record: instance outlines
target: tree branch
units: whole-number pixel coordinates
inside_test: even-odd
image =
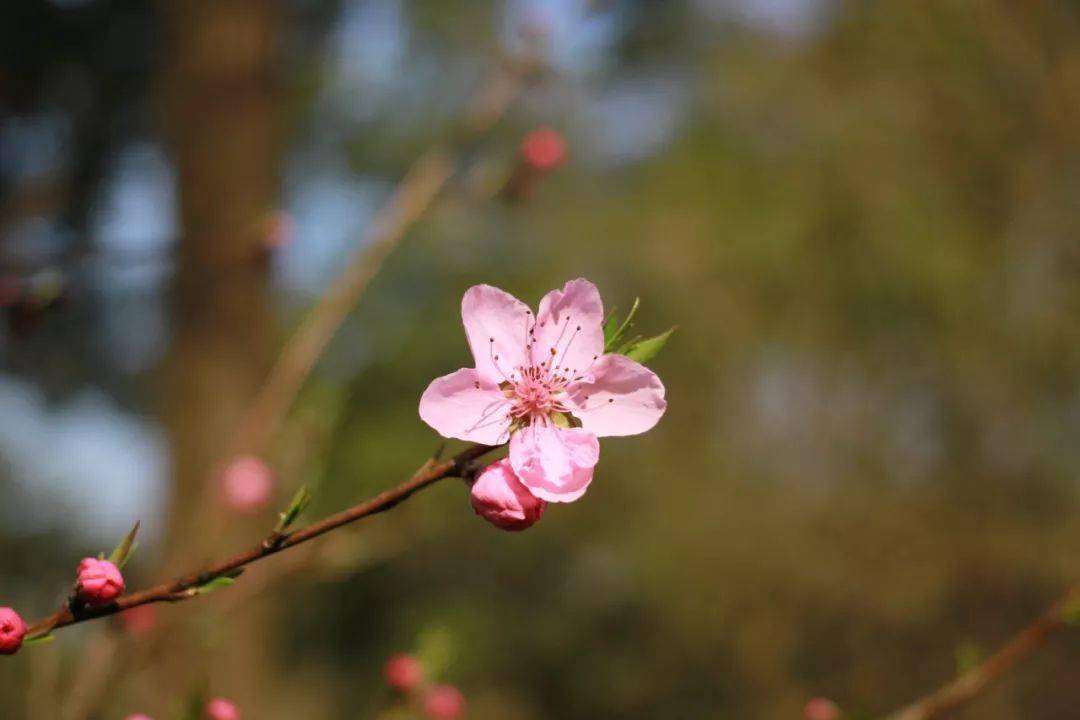
[[[931,694],[924,697],[886,717],[885,720],[934,720],[947,717],[980,695],[992,684],[1020,661],[1037,649],[1053,634],[1067,625],[1080,600],[1080,582],[1070,587],[1067,592],[1030,624],[1015,635],[1002,647],[977,667],[963,674]]]
[[[460,476],[470,463],[493,449],[489,446],[473,445],[450,459],[440,462],[427,462],[409,479],[367,500],[296,531],[279,536],[273,543],[261,542],[252,548],[200,570],[143,590],[124,595],[113,602],[99,607],[78,607],[68,604],[57,612],[32,624],[28,629],[27,637],[32,638],[46,635],[57,629],[95,619],[110,616],[137,606],[153,603],[183,601],[197,596],[196,590],[214,579],[229,576],[257,561],[314,539],[334,530],[364,518],[384,512],[402,502],[418,491],[448,477]]]

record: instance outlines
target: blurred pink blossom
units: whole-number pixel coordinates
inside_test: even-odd
[[[512,468],[509,459],[502,459],[491,464],[481,472],[471,487],[471,503],[476,513],[495,526],[505,530],[520,531],[530,527],[542,517],[547,503],[533,496],[517,477]]]
[[[274,478],[271,470],[261,459],[253,455],[243,455],[235,458],[227,465],[221,475],[221,488],[226,505],[235,511],[243,513],[253,513],[264,507],[271,498],[274,487]]]
[[[0,607],[0,655],[14,655],[21,647],[27,631],[27,626],[19,614],[10,607]]]
[[[133,714],[126,717],[125,720],[153,720],[147,715],[143,714]]]
[[[599,454],[598,436],[621,436],[642,433],[654,427],[666,409],[664,385],[651,370],[621,354],[604,354],[603,308],[598,289],[586,279],[576,279],[544,295],[535,318],[528,306],[500,289],[486,285],[472,286],[462,298],[462,318],[476,367],[463,369],[434,380],[423,394],[419,407],[421,418],[443,436],[490,445],[510,442],[509,459],[514,472],[534,497],[550,502],[571,502],[582,496],[591,482]]]
[[[823,697],[815,697],[808,701],[804,708],[804,720],[839,720],[841,713],[839,707],[832,701]]]
[[[264,249],[268,251],[279,250],[291,244],[295,238],[296,232],[295,222],[289,213],[279,210],[270,214],[265,221],[265,232],[263,240]]]
[[[407,654],[398,654],[391,657],[387,662],[384,668],[384,675],[387,682],[394,690],[405,693],[413,691],[424,682],[424,669],[422,663],[414,656]]]
[[[147,604],[134,607],[120,614],[120,620],[125,629],[129,632],[136,635],[148,632],[154,628],[156,624],[156,609],[151,605]]]
[[[557,131],[547,128],[540,128],[529,133],[522,142],[521,151],[522,157],[527,165],[536,170],[544,172],[553,170],[562,164],[566,155],[567,145],[564,136]]]
[[[116,599],[124,590],[125,585],[123,577],[119,569],[111,561],[92,558],[84,558],[80,563],[77,570],[77,593],[79,598],[90,605],[99,605],[108,603]]]
[[[206,714],[207,720],[239,720],[240,716],[239,710],[235,704],[228,700],[223,698],[216,698],[209,701],[206,707]]]
[[[432,720],[456,720],[464,715],[466,708],[466,700],[462,693],[455,687],[448,685],[438,685],[429,690],[424,700],[424,712]]]

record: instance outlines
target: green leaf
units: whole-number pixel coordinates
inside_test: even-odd
[[[129,532],[115,549],[111,553],[108,559],[112,563],[121,570],[134,552],[137,547],[136,537],[140,527],[140,522],[137,520]]]
[[[954,655],[957,673],[962,674],[967,672],[975,668],[981,663],[984,658],[984,654],[980,647],[972,641],[967,640],[960,643],[954,650]]]
[[[288,529],[310,504],[313,499],[306,486],[300,487],[294,495],[290,504],[286,510],[279,514],[279,522],[275,529],[275,533],[281,533]]]
[[[1062,609],[1062,617],[1063,621],[1066,625],[1075,627],[1080,626],[1080,597],[1074,597],[1066,602]]]
[[[604,326],[605,346],[605,352],[613,352],[623,334],[630,328],[633,327],[632,321],[635,316],[640,304],[640,298],[636,298],[629,313],[618,328],[614,329],[617,322],[614,311],[609,317]]]
[[[24,639],[24,646],[31,646],[49,643],[55,640],[56,636],[51,631],[50,633],[31,638]]]
[[[236,582],[234,577],[226,576],[221,576],[211,580],[204,584],[193,589],[194,593],[198,595],[208,594],[232,585]]]
[[[646,339],[635,342],[632,347],[628,348],[623,354],[632,359],[640,363],[645,364],[656,356],[665,345],[670,337],[677,328],[673,327],[667,331],[659,335]]]

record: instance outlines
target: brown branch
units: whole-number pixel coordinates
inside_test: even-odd
[[[526,77],[537,69],[532,64],[507,60],[489,82],[477,91],[466,114],[456,148],[436,146],[419,157],[408,170],[387,203],[377,214],[363,243],[335,278],[327,291],[307,315],[286,344],[242,421],[232,449],[236,452],[259,452],[266,447],[325,348],[393,249],[430,206],[452,176],[457,164],[475,142],[498,122],[517,96]]]
[[[1080,582],[1069,588],[1067,592],[1030,624],[1015,635],[1002,647],[977,667],[963,674],[931,694],[924,697],[888,716],[884,720],[934,720],[947,717],[980,695],[997,680],[1020,661],[1037,649],[1052,635],[1066,626],[1080,601]]]
[[[108,605],[85,608],[75,607],[69,604],[55,613],[32,624],[28,630],[27,637],[38,637],[67,626],[116,614],[134,607],[151,603],[183,601],[197,596],[196,589],[215,579],[231,575],[257,561],[304,543],[359,520],[385,511],[397,505],[418,491],[440,480],[461,475],[470,463],[490,451],[491,447],[480,445],[472,445],[451,459],[440,462],[427,462],[408,480],[367,500],[291,533],[287,533],[273,543],[262,542],[247,550],[203,569],[143,590],[124,595]]]

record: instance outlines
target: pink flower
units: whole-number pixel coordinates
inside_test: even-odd
[[[556,131],[548,128],[541,128],[531,132],[524,138],[521,148],[522,157],[527,165],[537,170],[544,172],[550,171],[561,165],[565,158],[566,152],[566,142],[564,137]]]
[[[223,698],[216,698],[209,701],[205,710],[207,720],[239,720],[240,716],[239,711],[236,705],[230,701]]]
[[[153,629],[156,624],[156,611],[153,605],[146,604],[134,607],[121,613],[120,618],[121,622],[126,630],[131,633],[137,635],[146,633]]]
[[[14,655],[21,647],[27,631],[27,626],[19,614],[10,607],[0,607],[0,655]]]
[[[473,286],[465,293],[462,304],[463,322],[476,367],[457,371],[432,381],[420,400],[420,417],[443,436],[490,445],[510,442],[509,460],[516,475],[535,497],[551,502],[571,502],[586,492],[599,456],[598,436],[621,436],[642,433],[655,426],[666,409],[665,390],[659,378],[649,369],[620,354],[604,354],[603,307],[597,288],[588,280],[576,279],[542,298],[536,317],[526,305],[502,290],[486,285]]]
[[[225,502],[233,510],[243,513],[253,513],[264,507],[270,499],[274,488],[274,479],[271,469],[259,458],[252,455],[243,455],[232,460],[221,475],[221,487]]]
[[[384,675],[387,682],[394,690],[405,693],[412,691],[424,682],[424,669],[422,663],[412,655],[404,654],[399,654],[391,657],[387,662],[384,668]]]
[[[808,701],[804,708],[804,720],[839,720],[841,713],[839,707],[832,701],[823,697],[815,697]]]
[[[464,715],[466,708],[466,700],[462,693],[455,687],[447,685],[440,685],[431,688],[424,700],[424,712],[432,720],[456,720]]]
[[[77,592],[80,599],[91,605],[99,605],[109,603],[118,597],[124,591],[125,583],[120,571],[111,561],[92,558],[85,558],[80,562],[77,572]]]
[[[503,459],[491,464],[478,476],[471,489],[471,501],[474,511],[489,522],[503,530],[520,531],[530,527],[542,517],[547,503],[531,494],[514,473],[509,459]]]

